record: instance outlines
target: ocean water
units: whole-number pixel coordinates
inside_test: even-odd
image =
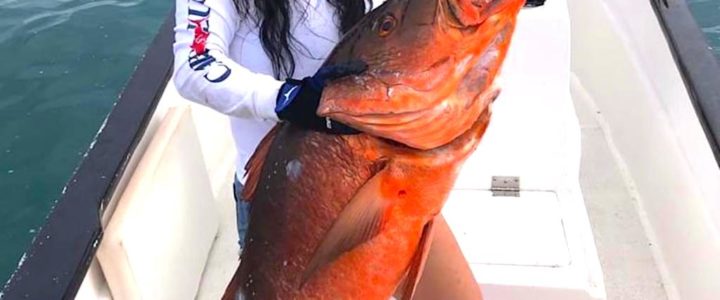
[[[12,272],[54,203],[74,171],[147,46],[174,5],[174,1],[156,0],[0,0],[0,53],[4,53],[0,65],[0,289]]]
[[[23,253],[72,174],[141,56],[167,14],[171,11],[174,1],[156,0],[0,0],[0,52],[3,56],[0,72],[0,286],[9,277]],[[720,57],[720,0],[688,0],[716,54]]]
[[[707,38],[711,48],[720,60],[720,0],[688,0],[691,9],[698,23],[701,27]]]

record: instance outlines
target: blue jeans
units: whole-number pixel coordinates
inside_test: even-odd
[[[249,221],[249,202],[245,201],[241,196],[244,186],[235,178],[233,186],[234,197],[236,205],[236,218],[238,234],[239,239],[238,242],[241,249],[245,247],[245,238],[247,233]]]

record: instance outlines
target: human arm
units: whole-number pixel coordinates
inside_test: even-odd
[[[240,16],[231,0],[176,0],[176,9],[175,43],[172,49],[175,55],[173,80],[178,91],[184,98],[210,107],[226,115],[243,118],[253,118],[277,121],[280,120],[274,110],[279,89],[285,82],[265,74],[255,73],[237,63],[228,57],[230,44],[238,28]]]
[[[228,57],[229,47],[240,23],[240,17],[232,1],[228,0],[176,0],[176,20],[174,52],[175,56],[174,82],[180,94],[185,98],[210,107],[222,113],[236,117],[255,118],[277,121],[284,120],[305,128],[332,133],[351,133],[356,132],[348,127],[326,118],[318,117],[315,112],[326,81],[335,78],[364,71],[365,65],[354,63],[338,66],[329,66],[321,69],[313,76],[301,80],[289,79],[282,81],[268,75],[255,73],[238,64]]]

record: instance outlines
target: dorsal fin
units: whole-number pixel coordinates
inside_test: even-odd
[[[385,176],[387,161],[382,159],[370,168],[376,172],[357,192],[340,214],[317,248],[312,258],[306,268],[301,281],[301,288],[313,276],[315,272],[334,261],[344,253],[373,238],[381,230],[385,212],[388,202],[381,194],[380,187],[381,182]]]
[[[261,141],[253,154],[248,161],[245,167],[245,172],[246,180],[244,188],[241,195],[242,199],[250,202],[253,196],[260,179],[263,165],[269,153],[272,144],[280,128],[284,125],[281,123],[274,126],[265,136]]]

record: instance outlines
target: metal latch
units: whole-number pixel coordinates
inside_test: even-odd
[[[496,196],[515,197],[519,197],[520,187],[520,182],[519,177],[513,176],[493,176],[491,184],[491,191],[493,192],[493,196],[498,197]]]

